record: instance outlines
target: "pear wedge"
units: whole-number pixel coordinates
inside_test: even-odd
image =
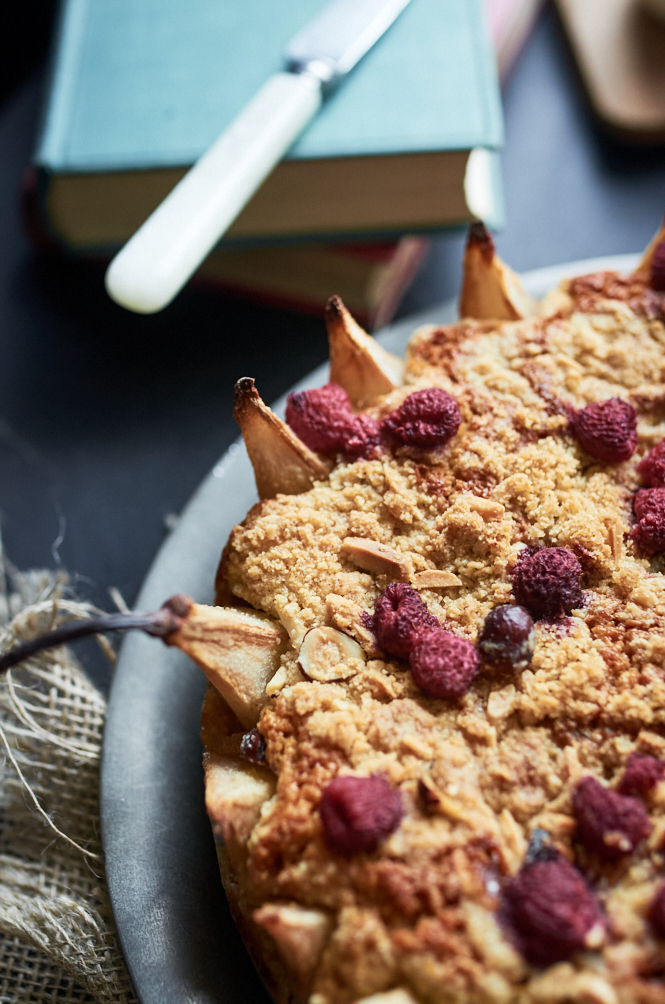
[[[255,387],[254,380],[250,378],[243,378],[236,383],[234,401],[234,416],[239,425],[254,471],[258,492],[262,499],[272,498],[279,494],[298,494],[308,490],[315,480],[327,478],[330,468],[314,453],[264,404]]]
[[[319,961],[324,947],[332,928],[332,918],[321,910],[306,908],[298,904],[284,903],[266,903],[254,912],[253,917],[254,921],[272,936],[288,968],[297,978],[302,987],[307,986]]]
[[[471,224],[464,257],[462,289],[459,306],[460,317],[482,320],[518,320],[535,315],[538,311],[538,304],[524,290],[517,274],[498,258],[492,236],[482,222]]]
[[[201,668],[211,683],[222,695],[243,726],[249,729],[256,725],[263,705],[267,702],[266,687],[279,667],[279,658],[286,646],[288,637],[283,627],[266,615],[236,608],[215,607],[198,604],[192,601],[177,630],[166,636],[165,642],[182,650]]]
[[[665,215],[663,221],[659,229],[647,247],[637,268],[633,274],[638,279],[648,284],[651,277],[651,268],[654,255],[657,248],[665,239]]]
[[[330,381],[339,385],[347,392],[353,404],[357,405],[389,392],[402,384],[404,367],[403,361],[384,349],[358,325],[343,303],[339,296],[332,296],[327,303],[325,317],[329,341],[330,367]]]
[[[223,843],[231,865],[236,871],[242,868],[246,855],[247,842],[254,827],[259,820],[262,807],[273,796],[276,786],[276,778],[268,771],[220,754],[207,752],[204,758],[206,808],[216,840]]]

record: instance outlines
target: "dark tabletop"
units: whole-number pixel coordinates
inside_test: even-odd
[[[237,435],[230,404],[236,378],[251,374],[269,402],[325,358],[327,344],[322,320],[245,304],[199,289],[187,289],[167,311],[147,318],[124,311],[105,298],[99,267],[41,256],[32,248],[21,224],[19,205],[20,182],[33,150],[42,100],[43,64],[53,10],[50,0],[24,0],[0,13],[0,314],[0,514],[4,552],[16,567],[64,567],[72,576],[79,594],[111,610],[108,588],[115,585],[130,605],[168,527],[202,478]],[[602,136],[589,118],[554,12],[547,10],[505,89],[506,141],[503,159],[508,225],[497,240],[499,252],[512,267],[523,270],[580,258],[640,251],[653,234],[665,209],[665,156],[662,151],[624,148]],[[416,311],[457,293],[463,236],[452,234],[437,238],[399,313]],[[108,685],[108,667],[91,649],[82,655],[97,683]]]

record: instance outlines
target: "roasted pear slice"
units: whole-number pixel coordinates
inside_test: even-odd
[[[253,828],[259,819],[261,807],[274,793],[277,779],[268,771],[217,753],[206,753],[204,761],[206,784],[205,792],[206,808],[212,824],[215,836],[223,838],[234,862],[242,858],[242,851]]]
[[[236,608],[214,607],[199,604],[180,596],[183,606],[179,627],[165,638],[166,643],[182,650],[201,668],[209,680],[225,699],[244,727],[250,728],[257,724],[261,709],[267,700],[265,688],[279,666],[279,658],[286,646],[288,638],[284,628],[266,615]],[[184,609],[186,602],[191,605]]]
[[[484,320],[518,320],[535,315],[538,310],[537,302],[530,297],[522,287],[519,277],[496,254],[494,242],[491,235],[483,223],[477,222],[471,225],[464,256],[462,289],[459,306],[460,317]]]
[[[650,282],[653,258],[657,248],[665,239],[665,215],[663,221],[659,229],[647,247],[637,268],[633,274],[637,278],[646,283]]]
[[[330,468],[297,437],[264,403],[256,390],[254,380],[250,378],[243,378],[236,383],[234,401],[234,416],[239,425],[254,471],[258,491],[261,499],[274,498],[278,493],[289,494],[298,494],[309,490],[315,480],[327,477]]]
[[[304,907],[298,904],[282,903],[266,903],[254,912],[253,917],[254,921],[272,936],[288,968],[297,978],[302,987],[307,986],[319,961],[332,927],[332,918],[321,910]]]
[[[346,391],[354,405],[388,393],[402,384],[404,367],[403,361],[384,349],[358,325],[343,303],[339,296],[332,296],[327,304],[325,315],[329,341],[330,367],[330,381],[339,385]]]

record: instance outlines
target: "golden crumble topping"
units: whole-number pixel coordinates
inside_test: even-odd
[[[657,1004],[664,1001],[665,943],[656,940],[645,916],[665,873],[665,782],[658,782],[644,799],[653,829],[631,854],[606,863],[589,855],[577,844],[572,792],[587,774],[616,790],[631,754],[665,758],[665,585],[659,558],[640,557],[630,537],[638,461],[665,436],[665,331],[661,299],[639,283],[606,273],[567,282],[547,297],[538,317],[506,322],[471,321],[417,330],[408,349],[404,385],[371,402],[363,413],[379,420],[394,411],[413,391],[437,386],[453,396],[462,415],[459,430],[446,446],[431,454],[404,446],[372,458],[340,463],[308,491],[263,500],[234,531],[223,561],[223,575],[234,596],[279,621],[289,636],[258,725],[277,784],[234,861],[239,909],[247,932],[265,903],[295,904],[326,920],[317,945],[317,966],[301,983],[300,995],[314,1004],[348,1004],[398,987],[422,1004]],[[475,643],[488,611],[513,600],[513,572],[525,548],[567,547],[581,563],[584,602],[567,617],[536,622],[536,648],[528,668],[517,674],[484,666],[464,696],[450,700],[426,697],[406,664],[379,651],[369,620],[379,596],[396,574],[409,583],[431,569],[451,572],[451,586],[418,589],[430,613],[450,632]],[[582,868],[608,921],[605,935],[587,951],[545,968],[529,964],[497,915],[503,883],[520,872],[535,831],[547,831],[560,855]],[[382,776],[401,793],[404,816],[377,851],[348,856],[332,853],[324,839],[318,808],[324,787],[339,776]],[[612,398],[631,403],[637,414],[638,449],[627,463],[603,464],[591,458],[571,436],[568,423],[573,410]],[[339,629],[363,647],[364,659],[349,660],[348,678],[316,683],[299,669],[298,652],[308,630],[322,625]],[[391,559],[395,574],[368,569],[366,552]],[[204,734],[213,753],[229,741],[215,735],[209,714]]]

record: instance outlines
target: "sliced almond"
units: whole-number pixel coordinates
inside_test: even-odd
[[[254,379],[243,378],[236,384],[234,400],[234,416],[241,429],[243,439],[253,467],[258,491],[261,498],[272,498],[279,493],[295,495],[310,489],[314,481],[326,478],[331,468],[308,448],[272,410],[265,405],[255,388]]]
[[[499,826],[503,841],[503,857],[511,874],[515,874],[521,866],[528,846],[522,829],[508,809],[504,808],[498,818]]]
[[[607,539],[612,555],[614,566],[618,567],[623,556],[623,532],[621,528],[614,519],[608,518],[604,522],[607,533]]]
[[[310,629],[305,636],[299,651],[298,662],[303,672],[310,678],[319,682],[328,682],[347,679],[358,671],[358,664],[366,662],[366,656],[360,645],[346,634],[332,627],[323,626]]]
[[[268,932],[275,941],[288,968],[294,973],[301,985],[308,984],[318,963],[332,927],[332,920],[325,912],[315,909],[308,909],[297,904],[267,903],[253,913],[254,921]]]
[[[211,682],[222,695],[243,725],[248,729],[256,725],[262,706],[267,700],[265,688],[279,666],[279,657],[286,647],[287,635],[282,626],[265,615],[235,608],[213,607],[193,603],[179,628],[165,639],[167,644],[176,646],[187,654],[203,671]]]
[[[468,503],[471,510],[480,514],[484,521],[489,521],[499,519],[505,514],[505,507],[499,502],[481,497],[473,496]]]
[[[276,778],[265,770],[213,753],[208,753],[204,759],[206,808],[216,837],[220,837],[224,840],[232,865],[237,868],[243,859],[248,838],[260,817],[261,807],[275,794]]]
[[[448,588],[462,585],[462,582],[457,575],[449,571],[434,569],[430,569],[414,574],[412,581],[412,585],[417,589],[427,589]]]
[[[344,388],[354,404],[367,401],[390,392],[402,384],[404,367],[403,361],[384,349],[358,325],[338,296],[332,296],[328,302],[325,315],[329,341],[330,365],[330,380]]]
[[[361,606],[348,598],[331,592],[326,598],[326,612],[328,619],[332,621],[333,626],[353,638],[360,644],[364,651],[372,653],[376,648],[376,640],[373,634],[363,623],[364,610]]]
[[[341,555],[349,560],[358,567],[377,575],[384,574],[401,582],[409,582],[413,573],[413,567],[411,558],[377,542],[363,538],[346,537],[342,542]]]
[[[663,221],[659,229],[645,250],[644,254],[637,268],[633,274],[637,278],[644,282],[648,283],[651,277],[651,268],[654,255],[657,248],[665,239],[665,215]]]
[[[494,241],[484,224],[478,222],[471,225],[464,258],[462,290],[460,298],[459,311],[461,318],[504,320],[517,320],[536,315],[539,306],[525,291],[518,276],[496,255]]]

